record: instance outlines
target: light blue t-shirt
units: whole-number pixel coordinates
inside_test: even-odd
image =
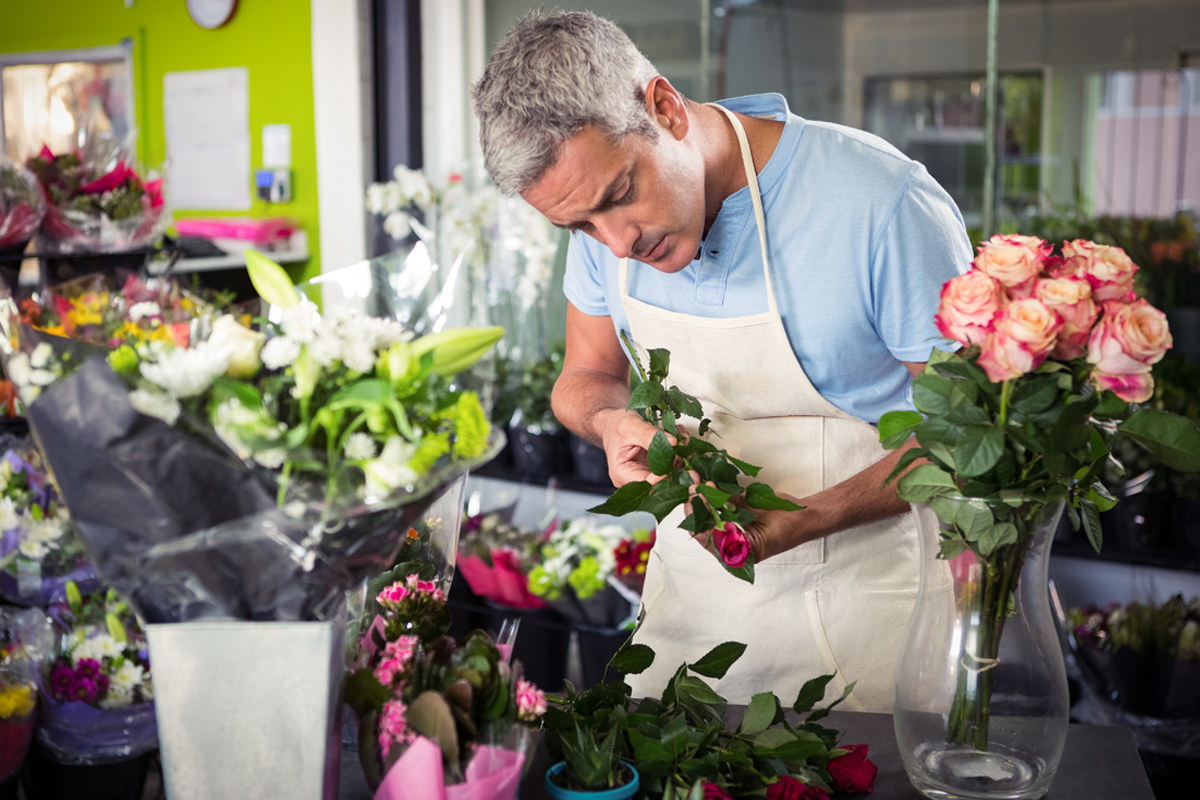
[[[763,201],[772,280],[784,327],[800,364],[819,394],[844,411],[873,424],[888,410],[912,409],[910,375],[901,361],[926,362],[934,345],[945,342],[933,324],[943,282],[967,270],[973,255],[959,210],[925,169],[879,137],[836,124],[807,121],[790,112],[781,94],[763,94],[722,101],[723,106],[744,114],[786,121],[782,138],[758,179]],[[695,316],[725,318],[764,313],[767,308],[761,253],[748,187],[727,197],[703,244],[701,256],[678,273],[667,274],[630,259],[628,289],[633,298],[664,309]],[[580,312],[593,316],[611,316],[616,330],[628,329],[618,284],[618,261],[607,247],[578,230],[570,238],[564,284],[565,295]]]

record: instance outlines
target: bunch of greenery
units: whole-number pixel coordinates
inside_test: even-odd
[[[143,198],[146,193],[140,178],[122,162],[118,166],[120,180],[113,186],[98,190],[88,190],[104,174],[94,166],[82,163],[78,153],[73,152],[54,155],[44,148],[42,153],[29,159],[28,165],[46,189],[51,200],[59,208],[91,215],[101,213],[114,221],[133,218],[143,213]]]
[[[515,424],[550,431],[558,430],[560,425],[551,408],[551,396],[554,385],[561,373],[565,354],[565,342],[559,342],[552,347],[548,353],[535,361],[520,363],[505,359],[496,359],[498,395],[493,408],[492,421],[500,425]]]
[[[828,762],[847,751],[838,749],[839,732],[817,724],[853,690],[853,683],[831,705],[814,711],[833,675],[822,676],[806,682],[791,707],[785,707],[777,696],[767,691],[754,696],[734,729],[726,730],[727,703],[701,677],[721,679],[747,648],[738,642],[727,642],[717,646],[695,662],[681,665],[667,684],[660,698],[645,698],[634,706],[631,702],[631,688],[621,679],[578,693],[569,683],[566,698],[553,698],[543,718],[547,746],[553,761],[566,760],[566,782],[584,784],[610,778],[619,758],[635,762],[648,796],[670,800],[704,796],[704,784],[735,790],[739,797],[762,796],[767,786],[784,775],[831,792]],[[656,654],[644,644],[627,644],[614,656],[611,666],[623,674],[637,674],[650,667]],[[794,725],[784,710],[807,716]]]
[[[631,482],[617,489],[605,502],[588,511],[619,516],[635,511],[651,512],[659,523],[678,506],[687,504],[690,512],[679,526],[695,535],[734,526],[741,531],[758,517],[752,510],[801,510],[801,506],[779,497],[766,483],[754,482],[745,487],[738,482],[743,475],[756,477],[761,468],[733,457],[704,438],[712,422],[704,416],[700,401],[676,387],[663,385],[669,372],[670,352],[664,349],[649,350],[649,369],[644,369],[630,341],[623,330],[620,335],[634,362],[641,381],[631,393],[628,408],[637,410],[646,421],[659,428],[648,450],[648,465],[651,472],[664,478],[653,484],[647,481]],[[740,564],[718,556],[729,573],[752,584],[754,579],[754,555],[750,552]],[[682,416],[700,420],[694,436],[679,424]]]

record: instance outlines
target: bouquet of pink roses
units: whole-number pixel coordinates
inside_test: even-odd
[[[947,725],[947,742],[986,750],[1001,636],[1012,613],[1012,596],[1036,530],[1055,517],[1064,501],[1075,528],[1082,525],[1097,552],[1102,538],[1099,515],[1117,502],[1100,480],[1114,436],[1124,436],[1147,448],[1166,465],[1181,471],[1200,471],[1200,431],[1186,418],[1138,405],[1153,395],[1151,368],[1173,344],[1164,314],[1132,292],[1137,267],[1121,249],[1080,239],[1054,246],[1034,236],[995,236],[981,245],[969,271],[945,283],[936,322],[941,333],[965,346],[955,354],[934,350],[928,368],[913,380],[914,411],[888,412],[877,424],[883,445],[894,450],[914,437],[919,446],[906,450],[887,481],[899,475],[898,496],[913,503],[928,503],[940,521],[940,557],[951,562],[965,629],[954,634],[962,663],[990,665],[980,669],[961,668]]]

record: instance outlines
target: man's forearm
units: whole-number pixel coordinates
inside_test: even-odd
[[[552,407],[557,419],[573,432],[602,448],[605,424],[613,413],[625,413],[630,394],[627,381],[622,381],[608,373],[587,369],[577,368],[563,371],[555,384],[552,396]]]
[[[784,552],[804,543],[850,528],[906,512],[910,505],[898,498],[895,480],[884,487],[883,482],[906,450],[917,445],[914,440],[888,455],[880,461],[843,482],[804,498],[795,498],[798,503],[805,506],[803,510],[791,512],[768,512],[763,545],[767,557]]]

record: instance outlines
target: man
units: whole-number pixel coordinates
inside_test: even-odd
[[[496,48],[474,92],[485,162],[502,193],[518,193],[552,222],[572,231],[565,284],[569,304],[565,366],[552,396],[555,413],[569,428],[605,448],[614,484],[651,479],[645,455],[655,429],[627,410],[629,364],[616,332],[625,330],[640,349],[667,348],[672,355],[669,382],[700,399],[723,449],[763,468],[760,477],[805,510],[762,513],[748,531],[757,561],[753,586],[730,577],[704,547],[679,528],[682,508],[660,525],[643,594],[645,618],[636,638],[656,650],[655,666],[635,679],[634,692],[656,695],[676,668],[724,640],[744,641],[749,649],[716,688],[735,703],[767,690],[786,696],[815,675],[837,671],[832,692],[858,681],[846,704],[859,710],[890,711],[893,671],[918,583],[916,517],[883,481],[900,456],[882,451],[874,424],[885,411],[912,406],[910,384],[939,338],[933,323],[941,284],[966,268],[972,257],[960,213],[923,168],[877,137],[836,125],[806,121],[790,113],[782,96],[760,95],[701,106],[682,97],[615,25],[588,13],[533,13],[520,22]]]

